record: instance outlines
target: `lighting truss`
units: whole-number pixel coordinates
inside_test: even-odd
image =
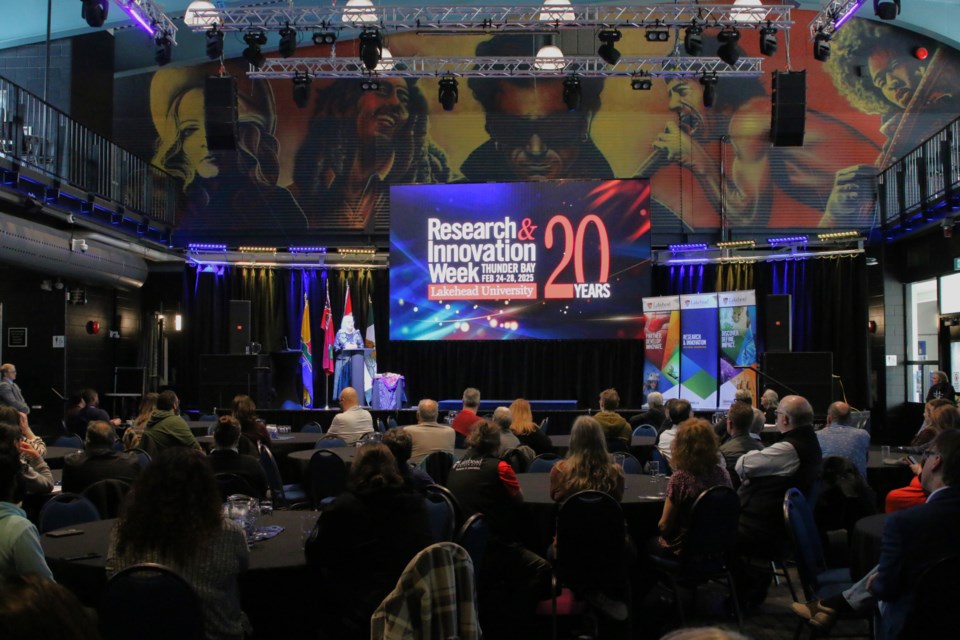
[[[818,33],[823,33],[829,37],[844,24],[859,8],[866,0],[830,0],[811,21],[808,27],[810,40],[813,41]]]
[[[248,77],[262,79],[293,78],[296,73],[306,73],[315,77],[345,78],[372,75],[384,77],[431,77],[449,74],[460,77],[547,77],[574,74],[584,77],[630,77],[640,74],[658,78],[698,77],[706,73],[726,77],[754,77],[762,74],[761,66],[763,58],[742,58],[732,67],[715,57],[688,58],[623,56],[616,65],[609,65],[595,56],[566,56],[561,59],[550,58],[550,68],[538,68],[537,57],[394,57],[387,66],[371,74],[357,58],[268,58],[260,69],[248,71]]]
[[[139,24],[148,33],[153,37],[159,32],[167,33],[173,45],[177,45],[176,38],[177,27],[173,22],[153,0],[113,0],[116,5]]]
[[[542,32],[546,30],[620,28],[685,27],[695,20],[709,28],[734,27],[750,29],[762,24],[784,29],[792,25],[789,6],[752,6],[748,9],[733,5],[709,5],[687,3],[647,6],[481,6],[427,7],[401,6],[349,8],[328,6],[324,7],[264,6],[210,9],[196,11],[198,21],[213,20],[222,31],[245,31],[251,29],[279,29],[289,24],[300,29],[355,28],[376,26],[389,31],[411,31],[420,33],[469,32]],[[193,31],[202,31],[210,27],[207,23],[194,26]]]

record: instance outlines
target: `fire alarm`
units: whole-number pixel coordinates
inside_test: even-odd
[[[88,334],[95,335],[99,333],[100,329],[100,322],[91,320],[86,323],[86,330]]]
[[[914,57],[922,61],[927,59],[929,55],[929,52],[927,48],[920,46],[913,48],[912,52]]]

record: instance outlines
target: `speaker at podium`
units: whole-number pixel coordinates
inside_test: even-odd
[[[347,361],[342,368],[335,393],[336,399],[339,399],[339,391],[346,387],[352,387],[357,391],[362,403],[364,396],[364,388],[365,384],[364,379],[366,368],[365,363],[366,357],[374,352],[374,349],[366,348],[358,348],[356,349],[345,349],[340,352],[340,358],[346,358]]]

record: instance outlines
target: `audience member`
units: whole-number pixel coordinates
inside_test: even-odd
[[[776,411],[779,404],[779,397],[776,391],[770,389],[766,389],[761,396],[760,407],[765,415],[765,424],[775,424],[777,420],[776,417]]]
[[[309,566],[319,573],[319,603],[328,637],[345,640],[369,638],[369,619],[384,597],[392,591],[407,564],[419,551],[433,543],[424,498],[407,485],[398,471],[397,464],[388,447],[380,443],[368,443],[361,447],[350,468],[346,490],[321,512],[315,535],[307,542],[306,551]]]
[[[952,402],[943,402],[933,405],[937,399],[930,402],[933,406],[930,411],[930,422],[923,427],[910,443],[913,452],[922,453],[929,444],[944,430],[957,428],[960,424],[960,414]]]
[[[456,416],[450,426],[463,438],[468,437],[471,429],[475,424],[479,418],[478,414],[480,403],[480,390],[470,387],[464,390],[462,398],[462,409]]]
[[[69,425],[74,422],[82,409],[85,408],[86,404],[81,395],[78,393],[69,396],[65,401],[65,408],[63,424],[69,433]]]
[[[66,588],[49,579],[36,575],[18,575],[7,577],[3,584],[4,597],[0,599],[0,636],[6,640],[101,640],[92,610],[85,609],[74,594]]]
[[[921,446],[919,445],[913,445],[912,442],[916,442],[922,432],[931,425],[933,412],[937,408],[941,406],[951,405],[956,406],[952,402],[943,398],[937,398],[926,402],[924,406],[923,421],[920,427],[915,435],[911,444],[913,446]],[[923,440],[929,442],[936,434],[935,432],[924,434]]]
[[[400,474],[408,484],[418,491],[423,491],[428,485],[435,484],[432,478],[425,470],[412,466],[409,462],[413,446],[411,437],[404,429],[398,428],[388,429],[381,442],[389,448],[395,459]]]
[[[374,431],[373,420],[371,414],[360,406],[357,391],[352,387],[345,387],[340,394],[341,413],[335,415],[327,433],[342,438],[348,445],[352,445],[363,436]]]
[[[232,403],[232,416],[237,419],[240,426],[241,436],[238,446],[238,451],[244,455],[258,457],[261,446],[269,448],[272,443],[264,421],[256,415],[256,405],[251,397],[244,394],[234,396]]]
[[[120,418],[111,419],[109,414],[99,407],[99,398],[98,393],[95,389],[87,388],[81,391],[80,395],[84,405],[71,419],[67,421],[67,430],[85,439],[88,424],[94,421],[104,421],[114,426],[119,426],[121,422]]]
[[[0,443],[5,443],[11,448],[20,452],[21,470],[19,481],[21,492],[27,494],[43,494],[53,491],[55,484],[50,468],[42,456],[41,452],[47,450],[39,438],[28,439],[24,434],[24,427],[26,423],[26,416],[11,407],[3,406],[0,410]],[[20,420],[20,425],[18,426],[11,420]],[[17,494],[18,501],[22,496]]]
[[[250,488],[255,492],[253,497],[261,498],[267,495],[268,483],[265,471],[257,459],[248,455],[242,455],[239,451],[239,443],[241,439],[241,428],[238,420],[232,416],[220,416],[214,430],[214,436],[215,446],[208,456],[208,462],[215,474],[224,473],[235,474],[248,484]]]
[[[157,401],[159,394],[153,392],[149,392],[143,397],[138,410],[138,414],[133,423],[123,434],[123,442],[125,449],[129,450],[139,448],[143,432],[145,430],[146,424],[156,407]]]
[[[517,438],[520,444],[530,447],[536,455],[554,452],[553,444],[548,436],[541,431],[538,425],[534,422],[530,404],[526,399],[518,398],[508,407],[512,418],[510,427],[511,431]]]
[[[491,420],[500,427],[501,433],[500,437],[501,441],[500,450],[501,455],[504,452],[521,446],[520,441],[511,429],[513,418],[509,408],[504,406],[496,407]]]
[[[179,400],[176,394],[169,389],[158,394],[156,409],[147,421],[145,429],[140,441],[151,455],[157,454],[168,448],[179,447],[192,448],[202,453],[202,449],[189,427],[179,414]]]
[[[670,425],[667,429],[660,433],[658,439],[656,446],[665,459],[669,462],[672,456],[671,447],[677,431],[678,426],[692,416],[692,408],[690,402],[684,399],[675,398],[668,401],[666,406]]]
[[[38,436],[34,433],[29,425],[27,415],[9,406],[0,406],[0,423],[18,426],[21,438],[42,456],[46,454],[46,446],[42,438]]]
[[[610,450],[625,451],[629,449],[632,437],[632,431],[628,422],[616,411],[619,407],[620,399],[618,392],[612,388],[601,391],[599,401],[600,411],[593,416],[601,426],[604,432]]]
[[[224,518],[220,494],[212,471],[201,455],[183,446],[172,446],[162,451],[140,475],[117,524],[112,532],[106,560],[107,575],[111,576],[131,565],[146,562],[155,562],[168,566],[186,580],[199,598],[204,615],[204,634],[207,639],[240,638],[253,632],[240,605],[238,577],[249,565],[249,553],[244,533],[240,525]],[[161,393],[160,403],[168,402]],[[162,603],[149,603],[158,607]]]
[[[30,407],[26,402],[19,387],[16,383],[17,371],[15,365],[9,363],[0,364],[0,406],[9,406],[24,414],[30,414]]]
[[[752,409],[754,416],[753,422],[750,429],[750,433],[759,436],[760,433],[766,420],[765,412],[758,408],[754,407],[753,394],[749,388],[740,388],[735,392],[734,403],[744,404]],[[721,440],[725,439],[726,433],[725,432],[721,436]]]
[[[729,439],[720,446],[719,451],[723,455],[728,471],[733,471],[734,467],[739,459],[748,452],[762,449],[763,445],[751,435],[751,429],[754,419],[754,412],[752,407],[742,403],[733,403],[726,416],[725,425]]]
[[[580,491],[593,490],[608,493],[619,502],[623,496],[625,479],[622,467],[614,462],[607,450],[605,433],[599,421],[590,416],[579,416],[575,421],[571,430],[570,443],[565,458],[553,466],[550,473],[550,494],[553,501],[560,502]]]
[[[827,422],[825,428],[817,432],[823,458],[834,456],[846,458],[855,464],[862,478],[867,478],[867,463],[870,441],[870,434],[864,430],[854,427],[851,408],[847,403],[837,401],[831,404],[827,412]]]
[[[932,384],[926,397],[926,401],[942,398],[954,402],[956,397],[956,392],[950,383],[948,375],[942,371],[936,371],[931,374],[931,380]]]
[[[945,431],[956,430],[960,427],[960,414],[955,406],[948,401],[941,399],[934,399],[926,405],[933,405],[929,424],[915,437],[911,447],[905,448],[907,452],[916,455],[923,455],[931,445],[936,436]],[[913,507],[924,503],[929,495],[920,482],[921,465],[913,461],[911,468],[915,474],[908,486],[890,491],[885,498],[885,512],[892,513]]]
[[[446,451],[453,455],[456,433],[451,427],[437,423],[438,413],[438,406],[436,401],[429,399],[423,399],[418,404],[416,415],[417,425],[402,427],[411,436],[413,449],[409,460],[413,464],[418,464],[429,454],[438,451]]]
[[[657,429],[658,433],[662,430],[664,422],[666,421],[666,415],[664,412],[664,402],[662,394],[656,391],[647,394],[647,404],[648,408],[645,412],[635,415],[630,419],[630,423],[633,428],[645,424],[651,425]]]
[[[26,514],[19,506],[18,486],[22,468],[19,450],[11,440],[3,438],[0,442],[0,583],[11,576],[33,574],[52,580],[53,576],[46,562],[36,527],[27,519]],[[10,596],[5,592],[5,596],[0,601],[8,601]]]
[[[108,422],[97,420],[87,424],[84,450],[68,455],[64,458],[64,466],[62,474],[62,489],[66,492],[81,493],[88,487],[99,480],[112,479],[133,483],[141,471],[137,457],[133,454],[115,450],[116,434],[113,426]]]

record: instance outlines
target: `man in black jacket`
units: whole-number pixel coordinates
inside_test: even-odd
[[[115,450],[113,446],[117,438],[113,426],[105,421],[94,421],[86,428],[85,450],[65,456],[62,478],[62,489],[66,492],[80,493],[92,484],[100,480],[109,479],[121,480],[132,484],[141,471],[137,457],[133,454]]]
[[[262,498],[266,495],[268,486],[266,475],[257,458],[240,454],[238,448],[240,436],[240,425],[236,418],[229,416],[221,416],[214,430],[215,447],[210,453],[208,457],[209,462],[215,474],[224,473],[235,474],[250,486],[248,487],[257,493],[254,497]]]

